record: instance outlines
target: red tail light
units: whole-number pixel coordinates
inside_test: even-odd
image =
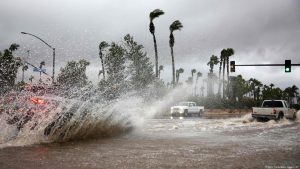
[[[46,101],[42,99],[38,98],[31,98],[31,101],[36,104],[42,105],[46,104]]]

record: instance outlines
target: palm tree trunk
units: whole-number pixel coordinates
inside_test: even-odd
[[[198,95],[197,94],[197,89],[198,77],[196,79],[194,91],[194,96]]]
[[[227,66],[227,82],[228,80],[227,86],[226,93],[229,98],[229,82],[230,84],[229,77],[229,58],[228,56],[226,60],[227,64],[226,62]]]
[[[222,59],[220,60],[219,73],[219,82],[218,91],[218,95],[221,96],[221,75],[222,63]]]
[[[102,68],[103,78],[105,81],[105,71],[104,68],[105,70],[104,66],[103,55],[101,51],[100,53],[100,57]]]
[[[171,47],[171,51],[172,61],[172,79],[173,87],[175,87],[175,65],[174,60],[173,47]]]
[[[153,32],[152,36],[153,35],[154,46],[155,52],[155,74],[157,78],[158,76],[158,57],[157,44],[155,35]]]
[[[222,90],[223,95],[223,99],[225,99],[225,87],[224,83],[225,83],[224,79],[225,75],[225,67],[226,63],[225,62],[225,57],[223,60],[223,80],[222,78],[223,86],[223,92]]]

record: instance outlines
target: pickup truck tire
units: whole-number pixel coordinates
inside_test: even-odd
[[[277,118],[277,120],[279,120],[283,119],[284,115],[283,112],[279,112],[279,114]]]

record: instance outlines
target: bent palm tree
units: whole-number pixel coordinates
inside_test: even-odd
[[[173,33],[176,30],[181,30],[182,26],[183,27],[182,23],[178,20],[175,21],[170,25],[169,30],[170,28],[169,44],[171,49],[172,65],[172,79],[173,87],[175,87],[175,69],[174,56],[173,49],[175,41]]]
[[[230,83],[229,78],[229,57],[233,55],[234,55],[234,50],[231,48],[227,48],[226,53],[226,57],[227,71],[227,79],[228,83],[227,88],[227,95],[229,95],[229,81]]]
[[[176,82],[178,85],[180,74],[184,72],[184,70],[185,69],[181,68],[177,70],[176,71]]]
[[[103,57],[103,50],[109,46],[109,45],[106,41],[102,41],[99,45],[99,55],[101,62],[102,68],[103,78],[105,81],[105,71]]]
[[[223,99],[225,99],[225,84],[224,86],[225,80],[224,82],[225,72],[226,58],[226,53],[227,55],[226,49],[223,49],[221,52],[221,56],[223,60],[222,59],[223,63],[223,71],[222,75],[223,73],[222,78],[222,82],[223,90],[222,91]]]
[[[157,44],[155,34],[155,27],[153,23],[153,21],[154,19],[159,17],[159,16],[164,14],[164,12],[163,11],[159,9],[156,9],[149,13],[150,21],[149,30],[150,32],[153,36],[154,45],[155,53],[155,74],[157,78],[158,76],[158,59]]]
[[[210,66],[210,73],[213,73],[214,65],[217,65],[219,62],[219,60],[217,56],[213,55],[212,55],[209,62],[208,61],[207,65]]]
[[[207,84],[208,84],[207,88],[208,94],[209,96],[213,95],[214,91],[213,92],[214,86],[214,84],[215,76],[213,72],[214,66],[215,64],[216,66],[219,62],[219,60],[217,56],[213,55],[210,57],[210,61],[206,64],[209,66],[210,66],[210,73],[208,75],[208,79]]]

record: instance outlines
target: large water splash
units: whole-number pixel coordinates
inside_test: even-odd
[[[7,146],[12,145],[14,146],[48,142],[64,142],[64,141],[112,136],[123,134],[135,128],[143,126],[145,119],[154,117],[159,112],[165,111],[173,104],[179,100],[177,98],[183,99],[179,96],[186,95],[187,86],[173,90],[163,98],[150,100],[150,101],[133,92],[122,96],[117,99],[111,100],[104,99],[101,95],[92,89],[76,91],[70,91],[71,95],[63,93],[69,97],[60,97],[56,95],[46,95],[37,97],[48,102],[42,105],[35,104],[30,100],[34,96],[29,92],[21,92],[15,93],[9,97],[5,97],[1,100],[0,123],[1,132],[0,137],[0,144]]]

